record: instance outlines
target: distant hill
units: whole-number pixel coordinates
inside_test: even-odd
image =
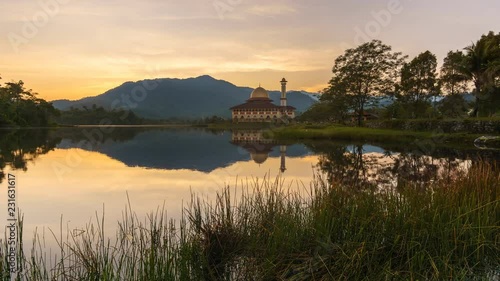
[[[231,117],[229,108],[246,101],[253,89],[246,87],[239,87],[223,80],[218,80],[206,75],[200,77],[184,79],[172,79],[168,78],[137,81],[138,82],[127,82],[98,96],[84,98],[76,101],[58,100],[52,102],[55,108],[62,110],[67,110],[72,107],[81,108],[85,106],[90,108],[94,104],[109,109],[118,105],[125,105],[127,97],[136,105],[129,108],[139,116],[151,119],[167,119],[171,118],[196,119],[215,115],[225,117]],[[303,112],[318,100],[314,94],[301,91],[288,91],[287,96],[289,105],[296,107],[298,112]],[[135,87],[143,85],[151,85],[157,82],[157,87],[146,92],[148,96],[142,101],[136,102],[130,97]],[[275,103],[279,105],[280,91],[269,91],[270,97]],[[278,81],[275,86],[279,87]]]

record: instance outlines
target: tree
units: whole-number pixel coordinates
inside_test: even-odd
[[[451,95],[460,94],[468,91],[468,78],[464,71],[466,64],[466,57],[462,51],[450,51],[447,55],[441,68],[440,75],[441,88],[447,94]]]
[[[438,108],[441,113],[444,117],[457,118],[466,116],[469,106],[467,102],[462,95],[458,94],[451,94],[444,97],[439,103]]]
[[[44,126],[48,125],[52,116],[57,115],[58,111],[49,103],[42,99],[37,98],[35,93],[25,88],[23,80],[16,82],[9,82],[5,83],[5,86],[0,86],[0,126]]]
[[[35,97],[36,93],[33,93],[31,89],[29,90],[25,89],[24,84],[25,83],[21,80],[17,82],[8,82],[4,84],[6,85],[4,89],[4,90],[10,100],[14,102],[18,102],[22,100],[31,100],[35,99]]]
[[[314,122],[329,121],[331,118],[332,112],[331,108],[331,104],[326,102],[319,102],[314,104],[308,109],[300,115],[297,118],[298,121],[310,121]]]
[[[407,108],[407,106],[397,99],[385,107],[380,115],[381,116],[385,119],[407,119],[410,117]]]
[[[297,118],[297,120],[302,121],[310,121],[314,122],[321,121],[332,121],[342,123],[346,120],[352,107],[350,103],[350,99],[345,95],[338,95],[335,93],[330,93],[328,87],[322,91],[320,98],[320,102],[314,104]]]
[[[437,96],[440,92],[438,83],[436,70],[437,68],[437,61],[436,56],[429,51],[420,54],[410,62],[404,64],[401,70],[401,77],[400,88],[401,94],[400,99],[406,104],[411,105],[412,117],[416,118],[421,117],[429,105],[429,101],[432,96]]]
[[[333,76],[329,83],[330,84],[325,94],[332,96],[343,96],[348,98],[358,116],[358,126],[362,125],[364,109],[371,103],[376,101],[376,97],[392,92],[395,84],[394,73],[398,71],[400,66],[403,62],[404,58],[401,53],[396,52],[392,52],[392,48],[378,40],[375,40],[361,45],[356,48],[346,50],[344,54],[340,56],[336,59],[332,70]]]
[[[5,91],[5,88],[0,85],[0,126],[7,125],[11,124],[8,117],[9,105],[6,89]],[[1,76],[0,78],[1,80]]]
[[[474,84],[474,88],[473,93],[476,98],[475,106],[472,115],[475,117],[479,115],[481,110],[485,111],[483,115],[487,115],[496,112],[500,105],[500,33],[496,34],[491,31],[486,35],[483,35],[477,42],[465,48],[466,54],[466,59],[465,66],[462,70],[463,74],[467,76]]]

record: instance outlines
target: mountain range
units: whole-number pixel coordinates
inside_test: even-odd
[[[230,107],[243,103],[248,99],[253,89],[248,87],[240,87],[223,80],[219,80],[207,75],[194,78],[182,79],[167,78],[143,80],[135,82],[127,82],[98,96],[83,98],[79,100],[56,100],[51,102],[58,110],[68,110],[72,107],[77,108],[101,106],[108,110],[119,107],[126,107],[141,117],[151,119],[170,119],[174,118],[185,119],[197,119],[215,115],[227,118],[231,116]],[[287,91],[288,105],[296,107],[298,113],[303,112],[318,100],[317,94],[300,91]],[[277,91],[268,91],[271,99],[278,105],[281,93]]]

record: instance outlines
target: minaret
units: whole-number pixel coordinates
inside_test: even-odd
[[[281,89],[281,106],[286,107],[287,105],[286,90],[286,86],[287,82],[285,78],[284,77],[281,81],[282,88]]]
[[[286,151],[286,147],[285,145],[281,145],[280,147],[281,161],[280,171],[283,173],[286,171],[286,165],[285,161]]]

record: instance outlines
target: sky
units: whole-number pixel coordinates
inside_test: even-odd
[[[425,0],[225,0],[23,0],[12,1],[0,0],[0,82],[24,80],[26,86],[47,100],[79,98],[98,95],[125,82],[153,78],[184,78],[208,75],[242,86],[256,87],[260,84],[268,90],[280,89],[280,79],[286,77],[289,82],[289,89],[318,92],[327,85],[335,58],[347,49],[376,38],[411,57],[430,49],[442,61],[448,51],[464,48],[489,31],[500,32],[500,0],[463,0],[447,1]]]

